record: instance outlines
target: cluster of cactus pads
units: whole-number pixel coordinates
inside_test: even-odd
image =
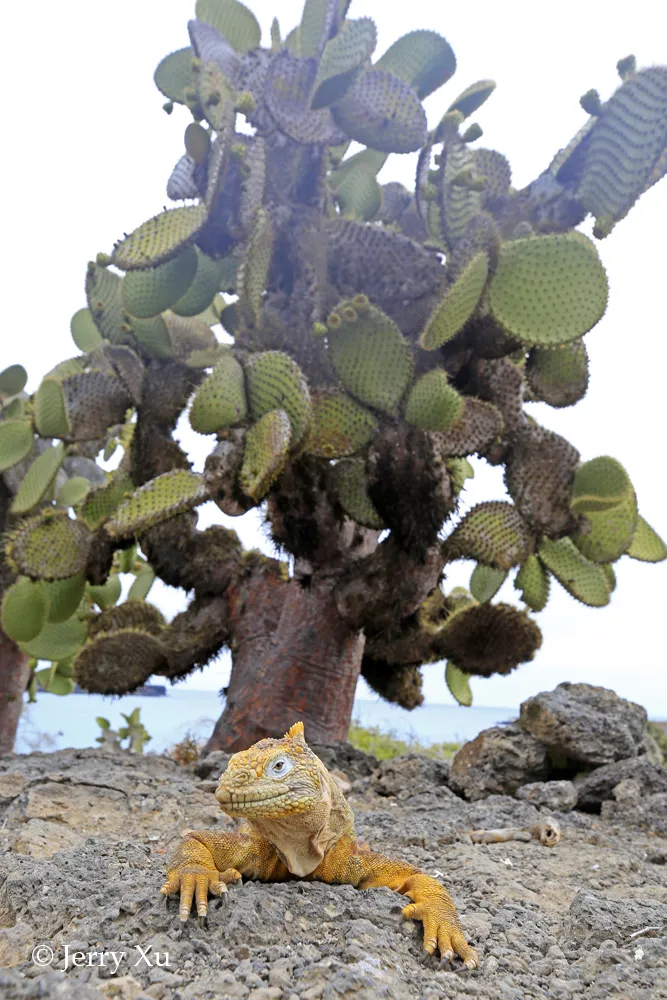
[[[52,663],[35,675],[49,691],[129,692],[153,673],[181,677],[230,641],[223,615],[206,615],[231,584],[257,567],[230,530],[197,531],[193,509],[210,499],[233,517],[265,502],[274,540],[314,574],[327,572],[342,614],[367,633],[363,675],[382,695],[407,705],[419,703],[419,664],[447,658],[446,680],[458,701],[470,703],[469,674],[505,673],[534,656],[542,637],[530,613],[544,609],[553,577],[576,599],[595,608],[608,603],[615,584],[613,564],[624,555],[651,562],[666,558],[666,546],[640,515],[633,486],[620,462],[606,456],[582,463],[576,448],[525,413],[524,402],[571,407],[587,392],[588,362],[584,338],[606,312],[608,281],[594,243],[575,228],[591,213],[602,239],[667,168],[667,67],[637,70],[631,58],[618,63],[622,84],[606,103],[593,90],[581,100],[589,121],[531,185],[516,191],[504,155],[479,146],[480,127],[466,122],[494,91],[493,81],[478,81],[450,100],[440,121],[429,129],[421,101],[451,78],[457,63],[448,42],[433,31],[411,31],[376,59],[376,28],[369,18],[350,19],[346,0],[306,0],[301,24],[284,38],[275,20],[266,46],[254,15],[236,0],[198,0],[188,46],[165,57],[154,75],[169,114],[180,104],[191,114],[183,155],[168,179],[167,194],[177,205],[148,220],[87,266],[85,307],[72,318],[72,335],[80,354],[58,365],[29,398],[18,365],[0,374],[0,463],[7,508],[2,627],[32,658]],[[509,501],[481,503],[456,523],[458,498],[472,472],[472,454],[504,466]],[[396,596],[391,616],[353,605],[354,575],[371,577],[379,565],[401,574],[401,594],[419,579],[403,602]],[[169,625],[145,599],[154,575],[195,593],[189,610]],[[192,429],[216,437],[204,471],[197,474],[171,433],[187,405]],[[414,191],[378,177],[390,154],[418,153]],[[474,559],[470,590],[443,590],[449,561]],[[523,608],[492,601],[511,571]],[[116,471],[103,473],[94,460],[119,448]],[[119,574],[129,572],[136,580],[122,604]],[[365,147],[349,155],[352,140]]]

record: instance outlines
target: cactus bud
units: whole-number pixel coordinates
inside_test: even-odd
[[[464,143],[471,143],[477,140],[483,135],[483,129],[476,123],[472,123],[463,134],[461,138]]]
[[[593,88],[580,97],[580,104],[584,111],[593,116],[599,116],[602,112],[602,103],[598,91]]]
[[[636,60],[634,55],[630,55],[617,62],[617,70],[621,80],[625,81],[626,80],[633,76],[636,70]]]

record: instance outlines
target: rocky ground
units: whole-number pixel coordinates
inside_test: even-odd
[[[456,964],[444,968],[421,953],[421,925],[401,919],[402,898],[388,889],[359,890],[313,883],[263,884],[248,882],[230,892],[227,904],[212,902],[207,930],[192,921],[183,929],[159,893],[167,854],[185,828],[234,826],[219,810],[212,792],[226,756],[217,753],[186,769],[164,757],[107,750],[74,750],[0,758],[0,995],[8,1000],[38,997],[78,1000],[205,1000],[212,997],[281,1000],[488,998],[667,999],[667,775],[636,724],[626,726],[624,754],[603,764],[579,763],[580,774],[550,781],[573,761],[554,749],[546,765],[531,745],[524,759],[514,747],[528,731],[519,726],[483,734],[461,751],[453,766],[411,754],[380,763],[345,744],[315,748],[328,767],[346,776],[359,831],[375,848],[416,863],[449,885],[465,929],[481,956],[481,969],[471,974]],[[535,840],[473,845],[467,830],[529,826],[549,818],[559,822],[563,839],[552,849]],[[483,785],[502,783],[511,755],[514,793],[489,793]],[[552,725],[564,713],[551,702],[545,707]],[[490,746],[503,766],[493,775]],[[585,754],[596,757],[587,728]],[[606,705],[608,727],[618,707]]]

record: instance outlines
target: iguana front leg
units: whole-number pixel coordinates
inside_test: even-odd
[[[478,954],[467,943],[451,896],[439,882],[411,864],[373,852],[364,844],[350,837],[343,837],[332,847],[311,877],[325,882],[350,884],[360,889],[385,886],[409,897],[413,902],[403,908],[403,916],[423,921],[424,950],[431,955],[438,948],[443,960],[449,960],[457,954],[469,969],[478,968]]]
[[[267,841],[242,829],[228,833],[209,831],[193,831],[186,834],[169,859],[166,880],[160,891],[167,897],[180,892],[179,919],[184,922],[188,919],[194,897],[200,922],[207,916],[209,893],[218,896],[227,892],[227,885],[244,877],[278,881],[286,878],[289,874],[285,866],[279,859],[274,847]]]

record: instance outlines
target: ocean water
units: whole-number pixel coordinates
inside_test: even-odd
[[[209,736],[222,708],[222,702],[216,692],[170,689],[164,697],[139,697],[131,695],[116,699],[99,695],[73,695],[62,697],[40,692],[36,704],[26,705],[19,725],[16,752],[26,753],[36,750],[48,751],[70,747],[81,748],[95,746],[100,730],[95,720],[99,716],[107,718],[114,730],[124,725],[121,713],[130,714],[136,707],[140,708],[140,718],[153,739],[145,746],[148,752],[163,752],[181,740],[188,733],[199,739]],[[459,741],[472,739],[482,730],[496,724],[508,721],[518,715],[518,708],[467,708],[454,705],[436,704],[423,705],[411,712],[382,701],[356,700],[353,717],[366,726],[374,725],[403,738],[415,735],[424,742]]]

